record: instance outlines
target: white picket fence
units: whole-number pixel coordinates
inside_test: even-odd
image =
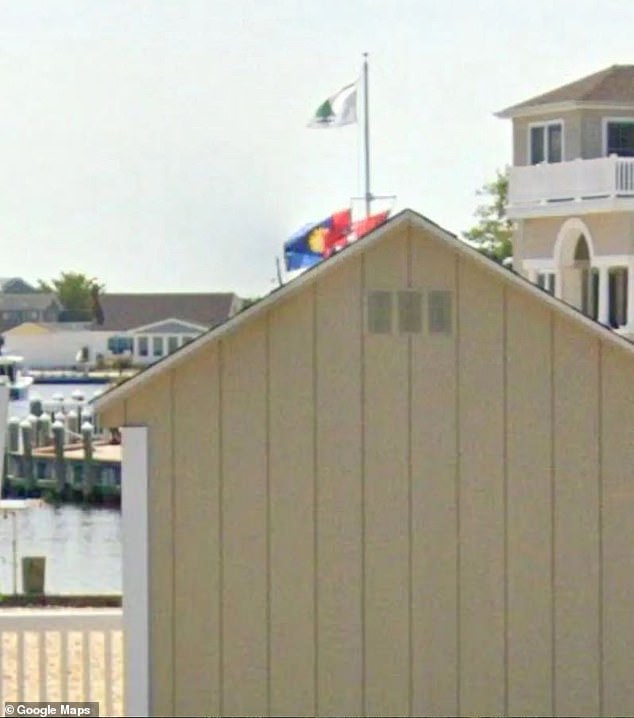
[[[0,609],[0,707],[7,701],[99,701],[101,716],[123,716],[123,640],[122,611],[118,609]]]

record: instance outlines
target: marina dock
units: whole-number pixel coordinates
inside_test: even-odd
[[[24,419],[11,418],[8,424],[6,461],[2,494],[7,497],[39,497],[56,502],[62,501],[119,504],[121,492],[121,445],[117,432],[104,433],[94,426],[90,408],[79,403],[67,410],[60,403],[55,410],[47,413],[41,400],[35,399],[30,402],[31,413]]]

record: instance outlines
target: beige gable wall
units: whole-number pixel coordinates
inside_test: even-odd
[[[118,417],[150,426],[150,517],[151,703],[154,714],[579,715],[633,714],[634,698],[630,667],[634,661],[634,579],[631,574],[634,369],[633,356],[418,228],[400,225],[374,246],[337,264],[295,294],[155,379],[127,400]],[[361,330],[366,289],[400,289],[410,286],[424,291],[425,329],[421,335],[369,335]],[[438,287],[454,292],[454,330],[450,336],[427,333],[427,291]]]

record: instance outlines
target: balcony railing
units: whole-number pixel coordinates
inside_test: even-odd
[[[587,200],[603,198],[634,197],[634,158],[611,156],[602,158],[584,160],[580,159],[568,162],[511,167],[509,177],[509,208],[519,208],[558,202]]]
[[[35,610],[3,609],[0,613],[0,666],[4,667],[0,675],[0,706],[6,701],[98,701],[101,716],[123,716],[123,634],[121,609],[80,609],[76,610],[50,609]]]

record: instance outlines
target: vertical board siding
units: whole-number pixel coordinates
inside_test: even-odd
[[[149,482],[150,706],[153,714],[366,715],[625,715],[634,713],[634,580],[631,569],[634,540],[634,358],[548,306],[413,227],[398,226],[388,237],[271,306],[267,312],[150,381],[105,414],[109,419],[149,426]],[[397,292],[408,287],[423,293],[423,332],[400,335],[395,309],[390,334],[367,334],[363,318],[367,289]],[[434,288],[453,291],[453,332],[428,334],[427,295]]]
[[[315,711],[315,659],[314,552],[314,428],[313,361],[314,297],[311,289],[280,304],[270,316],[269,356],[270,388],[269,418],[270,426],[270,493],[271,669],[271,714],[276,715],[313,715]]]
[[[461,714],[498,715],[504,712],[505,665],[504,656],[504,428],[503,324],[504,312],[503,285],[490,279],[492,275],[461,259],[459,267],[460,417],[460,495],[459,499],[460,543],[460,664],[459,669]]]
[[[456,305],[456,257],[451,253],[412,230],[411,265],[411,285],[423,290],[423,331],[421,336],[412,336],[411,409],[412,545],[412,640],[413,686],[412,707],[414,715],[441,716],[457,714],[457,532],[456,478],[457,466],[457,438],[456,396],[457,390],[455,325],[450,334],[429,335],[426,328],[428,291],[439,289],[452,291],[454,314]]]
[[[223,560],[223,710],[226,715],[254,715],[262,713],[267,700],[267,605],[266,508],[267,451],[266,322],[262,320],[223,340],[222,397]]]
[[[365,545],[365,633],[366,701],[365,712],[370,715],[406,715],[409,711],[410,694],[409,625],[409,596],[408,463],[408,337],[398,335],[394,316],[392,334],[380,335],[364,334],[364,395]],[[402,231],[388,242],[369,248],[364,258],[365,284],[366,290],[385,289],[393,290],[408,286],[406,231]]]
[[[506,400],[507,430],[507,598],[508,711],[509,715],[540,716],[552,714],[552,585],[551,562],[552,540],[551,530],[552,434],[550,361],[551,355],[551,312],[524,294],[513,290],[507,290],[506,360],[507,364]]]
[[[604,715],[634,715],[634,574],[632,570],[634,545],[634,365],[632,358],[619,349],[603,346],[601,371],[602,383],[602,515],[603,537],[602,545],[603,587],[603,673]]]
[[[202,715],[220,710],[219,661],[219,537],[218,414],[218,346],[214,345],[190,359],[179,371],[173,372],[174,424],[174,577],[176,588],[174,602],[174,625],[175,707],[176,715]],[[198,616],[195,622],[190,619],[192,615]]]
[[[360,318],[362,311],[361,282],[361,263],[356,260],[320,281],[316,291],[316,413],[317,519],[317,597],[318,715],[360,715],[362,711],[362,601],[361,452],[361,335]]]
[[[597,339],[571,325],[568,321],[556,318],[554,332],[554,359],[555,495],[554,520],[555,544],[555,715],[599,715],[599,568],[598,441],[599,433],[598,410],[598,344]]]
[[[173,408],[170,373],[165,373],[144,386],[126,401],[125,421],[127,425],[139,424],[148,426],[149,431],[148,486],[150,497],[148,504],[148,529],[149,553],[148,560],[150,607],[149,627],[150,657],[150,710],[152,715],[175,715],[174,684],[176,673],[174,658],[174,588],[173,482],[172,427]]]

